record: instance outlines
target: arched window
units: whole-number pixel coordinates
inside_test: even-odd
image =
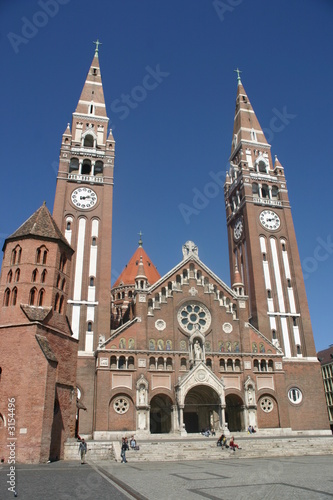
[[[14,265],[16,261],[17,252],[16,249],[13,249],[12,251],[11,260],[11,264]]]
[[[269,192],[268,185],[264,184],[262,186],[262,198],[269,198]]]
[[[212,368],[212,360],[209,358],[207,358],[206,361],[206,366],[210,368]]]
[[[87,160],[86,159],[83,163],[82,168],[82,175],[90,175],[91,171],[91,162]]]
[[[15,282],[19,282],[20,276],[20,269],[18,269],[20,268],[16,269],[14,279]]]
[[[39,307],[43,306],[44,297],[45,293],[44,289],[42,289],[39,291],[38,300],[38,305]]]
[[[259,191],[259,187],[257,183],[253,183],[252,186],[252,193],[258,195]]]
[[[19,264],[20,264],[21,260],[21,257],[22,251],[21,247],[18,247],[17,250],[17,259],[16,263]]]
[[[70,231],[71,229],[71,221],[67,221],[66,228],[67,231]]]
[[[87,330],[88,332],[92,332],[92,323],[90,320],[87,325]]]
[[[59,294],[57,293],[55,297],[54,310],[55,311],[57,310],[59,301]]]
[[[271,193],[272,199],[278,199],[278,187],[274,185],[272,187]]]
[[[91,134],[87,134],[84,139],[84,141],[83,146],[85,147],[92,148],[94,145],[94,138]]]
[[[17,289],[15,286],[14,289],[12,291],[12,305],[15,306],[17,301]]]
[[[94,168],[94,175],[96,175],[103,174],[103,162],[101,161],[96,161]]]
[[[47,273],[46,269],[44,269],[41,275],[41,283],[45,283]]]
[[[66,283],[65,277],[62,281],[61,288],[62,292],[63,290],[64,292]]]
[[[11,283],[12,279],[12,270],[10,270],[7,275],[7,283]]]
[[[34,269],[32,273],[32,277],[31,280],[32,282],[36,282],[37,281],[38,271],[37,269]]]
[[[92,240],[92,246],[96,246],[97,242],[97,241],[96,237],[93,237]]]
[[[134,369],[135,365],[134,367],[134,357],[132,356],[131,355],[128,359],[128,368],[130,369]]]
[[[262,160],[260,160],[258,164],[258,168],[259,172],[266,173],[267,173],[267,168],[266,163]]]
[[[150,357],[149,362],[149,369],[154,370],[156,367],[156,362],[154,357]]]
[[[112,357],[111,355],[110,364],[111,369],[116,369],[117,367],[117,360],[116,356],[113,355]]]
[[[64,298],[62,295],[59,302],[59,313],[62,313],[63,311],[63,306]]]
[[[90,281],[89,284],[92,288],[94,285],[94,277],[90,277]]]
[[[73,172],[74,171],[78,171],[79,169],[79,160],[76,158],[71,158],[69,168],[69,173]]]
[[[60,284],[61,278],[59,274],[58,273],[57,281],[57,285],[56,283],[57,288],[60,288]]]
[[[60,258],[59,269],[61,272],[65,272],[66,261],[67,261],[65,254],[62,254]]]
[[[39,247],[36,252],[36,263],[40,263],[41,255],[41,250]]]
[[[125,369],[126,367],[126,361],[124,356],[120,356],[118,362],[118,368],[121,369]]]
[[[35,302],[36,296],[36,288],[32,288],[30,291],[29,296],[29,305],[32,305],[33,306]]]
[[[43,255],[43,262],[41,262],[45,265],[47,261],[47,250],[44,250]]]
[[[6,308],[9,304],[10,294],[10,290],[11,289],[7,288],[4,293],[4,297],[3,304]]]

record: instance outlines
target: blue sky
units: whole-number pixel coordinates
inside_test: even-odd
[[[333,44],[333,3],[329,0],[268,1],[264,0],[106,0],[67,0],[2,0],[0,7],[0,21],[2,68],[2,155],[0,211],[0,239],[4,240],[45,201],[52,212],[61,137],[75,109],[94,51],[93,40],[101,39],[100,60],[107,110],[114,132],[116,147],[112,270],[114,281],[137,247],[138,233],[142,229],[144,246],[162,276],[181,260],[181,245],[191,239],[198,245],[200,259],[230,285],[228,252],[223,190],[216,189],[197,212],[185,219],[179,207],[182,203],[193,208],[194,193],[205,193],[214,173],[224,177],[230,152],[236,91],[235,67],[242,69],[242,81],[269,142],[284,167],[302,264],[317,349],[322,349],[333,343],[330,313],[333,303],[332,163],[329,145],[332,133],[332,101],[330,88],[333,77],[331,51]],[[139,90],[150,72],[158,72],[157,85],[143,92]],[[279,112],[286,118],[277,132],[272,125]],[[128,104],[121,103],[124,95],[132,96]]]

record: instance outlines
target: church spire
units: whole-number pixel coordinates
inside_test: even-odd
[[[233,137],[231,151],[231,162],[243,144],[250,147],[255,146],[267,149],[271,149],[267,141],[257,118],[248,97],[240,78],[240,70],[237,69],[237,81],[237,91],[235,115],[234,120]]]
[[[95,42],[96,46],[94,56],[88,73],[85,82],[75,113],[82,115],[89,115],[86,116],[98,118],[100,117],[107,118],[105,103],[99,60],[99,45],[102,45],[98,40]]]

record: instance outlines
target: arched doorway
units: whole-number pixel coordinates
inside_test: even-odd
[[[229,394],[231,395],[226,396],[226,407],[225,416],[228,427],[231,432],[242,431],[242,408],[243,402],[240,397],[234,394]]]
[[[172,402],[170,398],[165,395],[160,394],[153,397],[150,403],[151,408],[150,411],[150,431],[152,434],[169,433],[171,430],[171,416]]]
[[[185,404],[183,416],[185,427],[187,433],[197,433],[203,430],[210,429],[219,429],[220,419],[220,399],[218,394],[210,387],[201,384],[200,386],[196,386],[189,390],[185,398]]]

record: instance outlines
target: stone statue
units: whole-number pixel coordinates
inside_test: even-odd
[[[194,346],[194,356],[195,360],[201,360],[202,358],[202,349],[200,344],[198,340],[196,340]]]
[[[139,391],[139,404],[141,405],[145,404],[145,396],[146,392],[145,387],[144,385],[141,385]]]

